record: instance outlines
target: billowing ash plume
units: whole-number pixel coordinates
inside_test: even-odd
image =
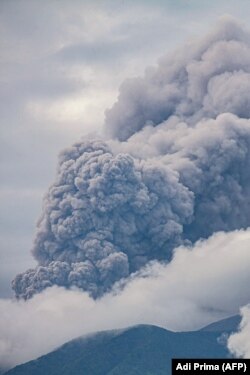
[[[226,113],[220,115],[215,119],[204,119],[191,127],[173,117],[156,128],[148,126],[139,133],[130,138],[128,142],[118,145],[113,141],[114,148],[118,147],[138,157],[149,153],[151,160],[159,160],[167,166],[178,172],[180,176],[180,181],[194,193],[194,214],[189,223],[184,226],[184,238],[194,241],[202,237],[206,238],[216,231],[222,230],[227,231],[249,227],[250,221],[250,120],[241,119],[234,115]]]
[[[177,116],[179,120],[183,120],[192,126],[204,118],[214,118],[221,113],[230,112],[244,118],[250,118],[250,100],[249,96],[250,84],[250,35],[231,18],[226,17],[221,22],[217,30],[211,35],[197,43],[189,45],[177,52],[171,57],[162,58],[156,68],[147,68],[144,78],[131,79],[124,82],[121,88],[119,97],[112,109],[107,111],[106,122],[106,128],[109,135],[123,142],[149,124],[157,127],[172,116]]]
[[[160,163],[139,162],[126,154],[113,155],[110,149],[104,143],[97,141],[87,141],[75,145],[61,154],[57,178],[54,184],[49,190],[44,203],[44,211],[39,224],[33,252],[40,265],[36,270],[30,270],[16,278],[13,284],[17,295],[27,297],[53,284],[79,287],[90,292],[93,296],[97,296],[108,290],[115,282],[135,271],[151,259],[169,259],[171,249],[180,243],[184,224],[192,216],[193,202],[193,194],[178,181],[178,174]]]
[[[122,86],[118,100],[106,116],[106,132],[110,138],[104,142],[96,140],[86,140],[61,153],[56,181],[49,191],[44,202],[44,210],[38,226],[33,252],[40,265],[36,268],[17,276],[12,284],[17,296],[27,298],[51,285],[76,286],[87,291],[95,298],[111,289],[114,283],[136,271],[151,260],[169,261],[174,248],[181,243],[194,241],[220,230],[228,231],[239,228],[247,228],[250,224],[250,37],[234,20],[223,21],[217,31],[196,45],[188,46],[171,57],[162,59],[157,68],[148,69],[144,77],[127,81]]]

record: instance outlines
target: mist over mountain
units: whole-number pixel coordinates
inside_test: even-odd
[[[171,375],[171,358],[226,358],[231,356],[226,346],[226,339],[227,335],[237,329],[239,318],[237,316],[216,323],[199,331],[189,332],[182,332],[176,333],[154,326],[141,325],[122,330],[101,332],[85,338],[80,338],[68,343],[51,353],[36,360],[23,365],[18,366],[5,374],[8,375],[41,375],[45,374],[56,375],[78,375],[83,372],[86,375],[146,375]]]

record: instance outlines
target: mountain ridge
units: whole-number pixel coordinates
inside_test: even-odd
[[[197,331],[185,332],[174,332],[152,325],[146,325],[142,324],[124,329],[108,331],[98,332],[92,335],[84,336],[70,341],[51,352],[34,360],[18,366],[6,372],[5,375],[53,375],[130,375],[167,375],[171,373],[171,358],[175,357],[190,358],[218,358],[231,357],[226,346],[226,338],[228,334],[236,330],[240,319],[238,315],[211,324]]]

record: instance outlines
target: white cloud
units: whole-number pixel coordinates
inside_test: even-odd
[[[231,352],[237,357],[250,358],[250,305],[248,304],[241,309],[242,320],[239,328],[240,328],[238,332],[230,336],[228,342],[228,347]]]
[[[250,230],[226,233],[217,233],[207,240],[199,242],[192,248],[182,248],[177,249],[173,260],[168,265],[152,264],[144,273],[131,280],[122,291],[107,295],[100,299],[95,301],[80,291],[68,291],[55,287],[46,290],[28,301],[0,300],[0,306],[1,319],[0,324],[0,365],[11,366],[29,360],[50,351],[54,348],[77,336],[100,330],[119,328],[140,323],[155,324],[173,330],[189,330],[196,329],[211,322],[237,313],[240,307],[248,303],[250,296],[249,288],[250,276],[249,272],[250,258],[249,248]]]

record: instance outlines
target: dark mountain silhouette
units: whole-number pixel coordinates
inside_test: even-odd
[[[171,373],[171,358],[226,358],[231,356],[226,347],[226,339],[229,333],[236,330],[240,319],[238,315],[212,324],[198,331],[188,332],[172,332],[162,328],[150,325],[141,325],[121,330],[117,330],[97,333],[89,336],[76,339],[66,344],[54,351],[37,359],[16,367],[5,374],[8,375],[110,375],[167,375]]]

